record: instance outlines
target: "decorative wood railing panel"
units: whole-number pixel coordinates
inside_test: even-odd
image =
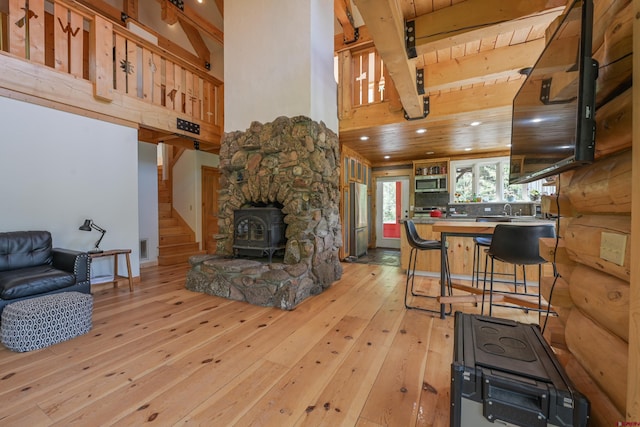
[[[212,125],[215,134],[221,135],[223,115],[222,110],[223,98],[222,82],[184,60],[144,39],[81,5],[65,0],[9,0],[7,10],[0,10],[0,49],[13,55],[89,81],[94,85],[94,96],[98,99],[112,101],[115,94],[125,95],[174,112],[182,118],[200,124]]]

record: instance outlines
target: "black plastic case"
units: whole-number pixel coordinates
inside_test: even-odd
[[[451,427],[494,427],[498,425],[510,425],[531,427],[554,426],[587,426],[589,410],[589,401],[576,390],[543,337],[537,325],[531,325],[503,319],[467,314],[455,312],[455,331],[454,358],[451,369],[452,378],[451,399]]]

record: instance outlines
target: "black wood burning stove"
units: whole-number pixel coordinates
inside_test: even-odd
[[[286,245],[284,215],[280,209],[275,207],[249,207],[234,211],[234,239],[233,248],[235,256],[246,256],[261,257],[268,256],[270,264],[273,255],[277,250],[285,249]]]

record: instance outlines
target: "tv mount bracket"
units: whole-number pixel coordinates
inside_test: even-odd
[[[543,104],[547,105],[560,104],[566,104],[574,102],[578,97],[573,97],[565,100],[561,100],[551,101],[550,98],[550,93],[552,81],[552,78],[542,79],[542,84],[540,92],[540,100]]]

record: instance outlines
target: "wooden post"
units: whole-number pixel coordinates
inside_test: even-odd
[[[345,118],[350,116],[352,111],[352,59],[350,50],[346,50],[338,53],[338,64],[340,71],[340,80],[338,86],[338,112],[340,119]]]
[[[96,14],[90,33],[90,79],[93,83],[94,87],[94,96],[99,99],[109,101],[113,100],[113,35],[113,24],[109,21],[97,15]]]

